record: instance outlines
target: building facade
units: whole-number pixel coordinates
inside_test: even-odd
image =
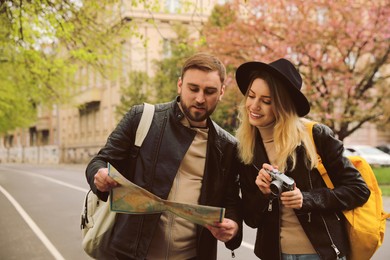
[[[132,6],[130,1],[121,1],[120,6],[112,7],[119,9],[121,17],[137,24],[138,32],[142,37],[129,37],[121,40],[121,54],[112,62],[120,67],[118,75],[111,78],[104,77],[91,67],[81,67],[76,74],[76,81],[80,83],[80,90],[76,93],[71,103],[65,105],[38,109],[38,119],[36,124],[26,129],[18,129],[0,138],[0,162],[47,163],[87,163],[105,143],[108,136],[117,124],[119,119],[115,115],[115,110],[120,101],[120,86],[128,83],[128,73],[133,70],[146,72],[149,76],[153,76],[153,61],[162,59],[170,54],[164,48],[170,39],[177,37],[172,25],[179,23],[186,26],[191,34],[190,37],[197,38],[202,24],[206,22],[215,4],[225,2],[214,0],[187,1],[173,0],[159,0],[161,12],[152,12],[144,9],[142,5]]]

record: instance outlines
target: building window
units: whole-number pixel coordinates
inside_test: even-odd
[[[13,147],[14,136],[12,135],[7,135],[4,140],[5,146],[6,147],[8,148]]]
[[[31,146],[36,146],[37,144],[37,131],[36,127],[33,127],[29,128],[29,136],[30,134],[29,138],[30,146],[33,147]]]
[[[165,3],[165,10],[170,13],[178,13],[180,10],[181,5],[179,0],[166,0]]]
[[[96,115],[99,110],[100,106],[100,101],[94,101],[86,104],[82,107],[79,110],[80,122],[81,138],[92,138],[93,130],[96,126]]]
[[[50,134],[49,130],[42,130],[41,135],[42,133],[41,140],[41,144],[44,145],[49,145],[49,138]]]
[[[172,40],[164,38],[166,39],[163,40],[163,58],[170,58],[172,55],[172,46],[171,41]]]

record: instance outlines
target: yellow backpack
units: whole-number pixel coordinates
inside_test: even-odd
[[[351,250],[348,259],[357,260],[368,260],[373,256],[375,252],[383,243],[386,225],[386,219],[390,218],[390,214],[384,211],[382,200],[382,193],[377,182],[375,175],[371,167],[366,160],[359,156],[348,156],[349,159],[362,176],[371,192],[371,194],[367,202],[363,205],[354,209],[342,212],[347,220],[347,230],[350,241]],[[318,164],[317,168],[325,182],[328,188],[334,189],[334,187],[325,168],[319,155],[318,156]],[[317,123],[312,121],[305,124],[310,134],[313,144],[314,142],[312,128]]]

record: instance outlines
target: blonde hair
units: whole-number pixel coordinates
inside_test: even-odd
[[[249,123],[248,114],[245,105],[250,87],[256,78],[261,78],[268,84],[271,93],[273,110],[275,113],[276,121],[273,134],[274,138],[275,150],[277,155],[276,164],[280,171],[293,170],[297,162],[296,148],[302,144],[306,152],[306,164],[311,169],[317,166],[317,156],[316,149],[305,126],[305,119],[298,116],[295,107],[285,86],[282,85],[283,83],[268,73],[260,72],[255,72],[250,75],[250,81],[248,89],[239,107],[239,115],[240,125],[236,132],[236,137],[239,141],[238,148],[240,157],[243,163],[250,164],[254,161],[254,151],[257,128]],[[290,162],[291,168],[287,169]]]

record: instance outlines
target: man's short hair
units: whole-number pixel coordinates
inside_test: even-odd
[[[224,83],[226,76],[226,70],[224,64],[216,57],[210,54],[206,53],[197,53],[186,60],[182,68],[181,74],[181,78],[183,79],[185,72],[190,69],[197,69],[202,71],[209,72],[217,71],[219,75],[222,84],[225,84]]]

